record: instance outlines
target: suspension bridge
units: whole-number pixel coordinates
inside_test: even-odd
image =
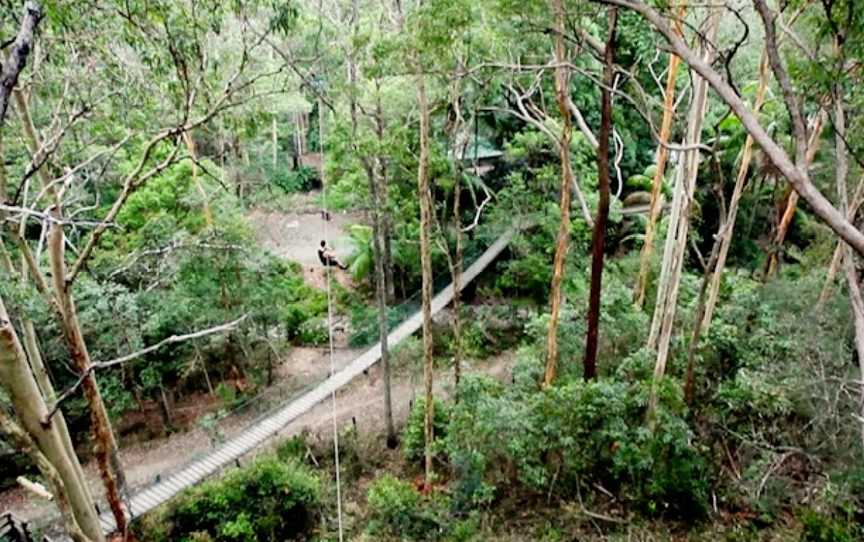
[[[256,449],[284,429],[292,422],[340,389],[378,362],[381,356],[381,345],[377,343],[346,366],[303,395],[280,406],[207,454],[190,462],[175,473],[133,494],[127,501],[128,512],[132,519],[142,516],[171,499],[182,491],[235,464],[239,459]],[[463,287],[473,280],[494,261],[509,244],[518,228],[513,227],[504,232],[462,274]],[[388,335],[388,345],[393,346],[422,328],[422,313],[418,310],[405,320]],[[452,282],[432,299],[432,315],[436,314],[451,302],[454,292]],[[116,530],[115,520],[110,511],[100,514],[100,522],[105,533],[110,534]]]

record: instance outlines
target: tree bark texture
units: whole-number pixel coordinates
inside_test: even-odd
[[[738,208],[748,175],[750,165],[752,161],[754,140],[752,136],[748,134],[742,149],[741,159],[727,213],[726,222],[716,241],[719,245],[717,260],[714,267],[710,272],[710,279],[707,291],[704,312],[700,321],[701,333],[706,332],[710,326],[717,303],[724,268],[733,237]],[[763,52],[760,62],[758,84],[753,109],[754,114],[758,115],[765,101],[765,93],[768,81],[768,65],[767,54]]]
[[[29,366],[25,351],[11,322],[2,299],[0,297],[0,380],[8,393],[17,417],[40,451],[54,467],[63,483],[70,507],[79,525],[87,537],[95,541],[104,540],[93,500],[88,488],[79,478],[80,464],[76,468],[77,456],[70,456],[61,433],[57,429],[57,422],[51,420],[46,424],[41,423],[47,419],[49,411]]]
[[[557,376],[558,354],[558,330],[562,299],[562,285],[567,254],[569,246],[570,226],[571,188],[574,182],[570,153],[570,145],[572,137],[572,116],[569,107],[569,69],[564,65],[566,61],[566,48],[565,39],[566,13],[563,0],[553,0],[554,24],[555,89],[556,101],[563,120],[562,132],[557,145],[559,153],[561,169],[560,196],[559,206],[561,217],[556,240],[556,246],[553,265],[553,275],[550,292],[550,318],[547,336],[546,355],[546,364],[543,385],[550,386]]]
[[[433,343],[431,310],[432,292],[431,246],[432,199],[429,183],[429,161],[430,113],[426,92],[425,77],[417,60],[417,74],[416,78],[418,107],[420,112],[420,152],[418,168],[418,193],[420,201],[420,243],[422,284],[421,289],[423,324],[423,354],[425,401],[425,482],[427,487],[431,487],[434,475],[432,446],[434,437],[433,356]]]
[[[664,97],[664,107],[659,136],[660,141],[657,150],[657,160],[655,173],[652,180],[652,189],[644,241],[640,256],[640,265],[634,295],[634,303],[639,307],[643,307],[651,269],[651,260],[653,253],[656,228],[662,208],[662,188],[665,177],[665,169],[668,157],[668,144],[675,111],[675,91],[677,74],[681,59],[675,54],[670,54]],[[679,7],[679,16],[683,17],[686,9],[686,1],[682,1]],[[681,33],[680,25],[676,25],[675,30],[680,36]]]
[[[62,221],[62,203],[52,184],[45,165],[37,171],[42,185],[53,205],[51,209],[52,220],[48,237],[48,252],[51,269],[54,301],[59,315],[61,329],[74,365],[81,374],[86,376],[81,384],[89,409],[94,440],[95,453],[109,504],[115,519],[118,531],[125,537],[127,524],[124,507],[120,493],[123,483],[122,468],[119,461],[117,445],[103,400],[91,368],[91,360],[83,335],[71,291],[71,283],[67,279],[67,270],[65,258],[65,242]],[[23,127],[25,142],[34,158],[42,147],[32,121],[26,101],[20,92],[15,92],[16,103]]]
[[[0,429],[16,448],[26,454],[36,466],[51,488],[51,495],[60,512],[66,531],[74,542],[91,542],[90,538],[85,535],[78,522],[71,507],[64,483],[57,470],[44,454],[39,450],[37,445],[24,430],[0,409]]]
[[[610,183],[609,141],[612,129],[612,111],[611,92],[614,76],[614,61],[617,26],[617,7],[609,9],[609,31],[608,38],[604,51],[604,83],[601,100],[601,122],[597,153],[599,189],[599,198],[597,214],[592,234],[592,259],[586,343],[584,359],[584,379],[589,380],[595,378],[597,357],[603,267],[604,261],[605,236],[609,213]]]
[[[0,67],[0,132],[2,130],[8,109],[10,97],[21,73],[25,66],[28,57],[33,48],[36,30],[43,16],[40,5],[34,1],[26,1],[18,33],[12,44],[10,53]]]
[[[689,231],[689,218],[700,162],[699,150],[694,149],[683,151],[675,173],[676,181],[663,257],[656,301],[648,343],[649,348],[656,349],[657,354],[648,408],[648,419],[653,419],[657,401],[656,393],[658,383],[665,373],[676,310],[677,298]],[[700,145],[702,127],[707,108],[708,81],[696,75],[693,85],[693,96],[688,117],[688,125],[684,143],[688,146]],[[705,20],[705,39],[702,43],[703,62],[709,63],[714,54],[712,45],[716,37],[720,19],[719,11],[712,7]]]

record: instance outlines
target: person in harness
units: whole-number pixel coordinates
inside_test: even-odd
[[[335,253],[329,248],[324,240],[322,240],[318,249],[318,257],[324,267],[337,267],[343,270],[347,270],[348,266],[340,262],[335,255]]]

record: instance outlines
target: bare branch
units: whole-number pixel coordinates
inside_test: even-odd
[[[183,335],[173,335],[155,344],[136,352],[108,361],[92,363],[86,372],[80,374],[76,383],[62,393],[58,398],[54,406],[42,421],[42,425],[47,425],[59,409],[61,403],[78,389],[89,375],[99,369],[108,368],[133,360],[155,351],[167,345],[179,343],[215,334],[231,331],[248,318],[248,313],[233,321],[203,330]]]
[[[0,128],[2,128],[8,110],[9,98],[26,63],[27,58],[33,47],[34,35],[43,14],[38,4],[33,1],[27,1],[24,6],[24,13],[19,31],[15,40],[8,60],[4,63],[0,72]]]

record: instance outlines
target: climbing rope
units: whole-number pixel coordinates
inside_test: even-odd
[[[340,466],[339,441],[337,418],[337,402],[335,388],[331,394],[332,411],[331,413],[333,434],[337,508],[338,540],[343,542],[343,531]],[[329,246],[329,234],[328,229],[329,213],[327,203],[327,185],[324,173],[324,112],[323,101],[319,94],[318,101],[319,147],[321,158],[321,175],[322,189],[323,233],[325,246]],[[327,321],[329,348],[330,374],[331,378],[336,372],[334,356],[333,326],[331,280],[331,265],[324,265],[327,300]]]

